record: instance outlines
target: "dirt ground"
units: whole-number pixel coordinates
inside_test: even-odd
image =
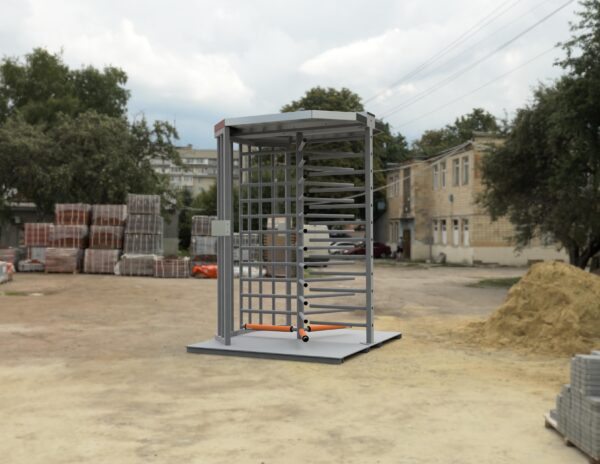
[[[543,414],[552,408],[561,384],[567,381],[569,359],[527,356],[508,351],[480,350],[462,343],[452,331],[467,321],[482,319],[502,302],[506,289],[466,287],[482,278],[522,275],[522,269],[392,267],[378,264],[375,274],[377,329],[401,330],[405,337],[337,366],[279,361],[186,354],[185,345],[213,337],[215,325],[216,280],[170,280],[108,276],[17,274],[15,281],[0,288],[0,461],[4,463],[291,463],[542,463],[546,464],[585,463],[586,459],[543,425]]]

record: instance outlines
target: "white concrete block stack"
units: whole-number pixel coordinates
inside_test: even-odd
[[[600,460],[600,350],[588,355],[576,355],[571,362],[571,383],[563,388],[557,399],[557,409],[550,413],[557,420],[558,430],[567,440],[575,445],[592,459]]]
[[[162,259],[163,249],[164,223],[160,213],[160,196],[156,195],[129,194],[127,201],[128,216],[125,228],[124,249],[124,255],[120,262],[118,271],[119,275],[140,276],[154,276],[156,260]]]
[[[211,222],[217,218],[213,216],[193,216],[192,220],[191,235],[190,254],[192,265],[208,263],[215,263],[217,260],[217,237],[211,237]]]

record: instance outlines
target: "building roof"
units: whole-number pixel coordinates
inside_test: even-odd
[[[410,164],[421,163],[432,163],[440,160],[466,151],[477,146],[481,147],[481,139],[492,139],[497,140],[502,138],[496,134],[488,132],[473,132],[473,138],[467,141],[439,152],[436,154],[426,158],[422,157],[415,157],[405,161],[396,166],[391,166],[391,170],[396,167],[399,169]]]
[[[265,142],[273,143],[288,144],[298,132],[302,132],[305,137],[312,141],[325,141],[359,139],[364,137],[364,128],[371,124],[374,126],[374,133],[383,130],[383,125],[380,121],[376,121],[374,115],[364,112],[348,112],[313,110],[302,111],[236,118],[230,118],[224,119],[215,125],[215,135],[219,135],[225,127],[231,128],[232,141],[243,143],[261,143]]]
[[[214,149],[197,149],[190,146],[186,146],[184,147],[177,147],[177,150],[182,158],[217,158],[217,152],[216,148]]]

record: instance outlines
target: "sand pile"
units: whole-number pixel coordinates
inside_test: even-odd
[[[556,262],[547,262],[533,265],[526,275],[511,288],[504,304],[493,313],[486,322],[470,324],[468,338],[483,345],[512,347],[533,352],[544,352],[569,355],[600,348],[600,277],[586,272],[567,264]]]

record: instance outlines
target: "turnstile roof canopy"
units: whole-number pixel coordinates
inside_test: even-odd
[[[231,137],[233,142],[252,144],[288,144],[300,131],[308,140],[322,142],[344,140],[355,140],[364,138],[364,128],[372,124],[375,134],[383,129],[383,123],[374,119],[374,115],[366,112],[347,112],[312,110],[304,110],[302,111],[245,117],[224,119],[215,125],[215,136],[220,135],[223,129],[228,126],[231,130]]]

